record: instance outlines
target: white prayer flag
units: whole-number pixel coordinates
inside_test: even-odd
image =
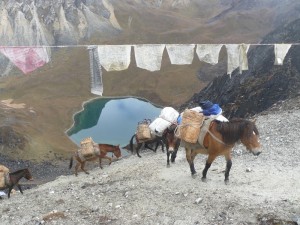
[[[240,44],[239,47],[239,64],[240,74],[243,72],[241,71],[248,70],[248,60],[247,55],[250,45],[248,44]]]
[[[164,44],[147,44],[143,45],[134,45],[135,57],[137,67],[145,69],[151,71],[159,71],[161,67],[161,65],[162,57],[165,46]]]
[[[275,61],[274,65],[283,65],[283,62],[285,57],[289,50],[291,46],[291,44],[276,44],[274,45],[275,57]]]
[[[239,44],[226,44],[227,54],[227,73],[231,78],[231,73],[237,68],[239,67]]]
[[[106,71],[119,71],[127,69],[129,67],[131,54],[131,45],[101,45],[96,49],[98,49],[98,53],[100,62]]]
[[[204,62],[209,63],[213,65],[217,64],[219,59],[219,54],[223,44],[198,44],[196,50],[199,60]]]
[[[191,64],[193,60],[194,56],[194,52],[195,44],[167,44],[166,47],[171,63],[172,64],[183,65],[187,64]]]

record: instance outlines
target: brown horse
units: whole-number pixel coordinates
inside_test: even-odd
[[[93,161],[97,159],[99,159],[99,165],[102,170],[103,168],[101,164],[103,158],[104,159],[108,159],[109,161],[109,165],[111,164],[112,160],[112,158],[108,156],[107,155],[108,152],[112,152],[117,158],[120,158],[121,156],[121,152],[120,147],[119,145],[101,144],[96,144],[98,145],[94,146],[96,149],[93,155],[87,157],[82,154],[81,153],[81,149],[78,149],[75,153],[71,158],[70,160],[69,169],[71,169],[73,164],[73,159],[74,157],[77,161],[77,163],[75,167],[75,174],[77,177],[79,166],[86,174],[90,174],[84,168],[86,161]]]
[[[247,149],[255,155],[259,155],[261,153],[260,149],[259,134],[258,130],[254,122],[248,120],[242,119],[233,119],[228,122],[222,122],[215,120],[211,122],[209,126],[206,134],[203,141],[203,146],[200,147],[195,144],[185,144],[186,158],[189,164],[192,175],[196,175],[196,171],[194,167],[194,160],[197,154],[207,154],[208,156],[204,169],[202,173],[202,181],[206,181],[207,172],[215,158],[222,155],[224,156],[226,160],[225,181],[226,185],[229,181],[229,174],[232,164],[231,155],[231,151],[234,146],[236,142],[240,141]]]
[[[180,140],[175,134],[175,128],[177,127],[171,127],[166,130],[163,136],[163,139],[166,146],[167,152],[167,165],[169,168],[170,164],[170,155],[171,157],[171,162],[174,163],[176,158],[178,149],[180,145]]]
[[[141,158],[141,156],[139,153],[142,146],[144,143],[145,148],[151,149],[152,151],[156,152],[160,144],[162,148],[163,153],[164,151],[164,142],[162,137],[154,135],[152,135],[151,139],[144,141],[142,141],[138,140],[137,135],[135,134],[131,137],[129,147],[130,145],[130,150],[133,154],[134,146],[134,142],[136,143],[135,148],[137,155],[137,156]],[[153,150],[152,145],[155,145],[155,147]]]
[[[23,195],[23,193],[20,183],[19,185],[19,180],[24,177],[25,178],[30,181],[33,180],[32,176],[28,168],[25,169],[22,169],[11,173],[7,173],[7,177],[5,180],[5,186],[1,188],[0,189],[1,190],[9,189],[8,192],[8,198],[10,198],[10,195],[12,190],[15,185],[17,185],[18,188]]]

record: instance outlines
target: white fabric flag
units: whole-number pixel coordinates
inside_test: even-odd
[[[91,93],[102,96],[103,90],[102,74],[102,70],[99,59],[98,54],[97,47],[95,46],[89,46],[88,48],[89,52],[90,68],[90,77]]]
[[[248,70],[248,60],[247,55],[250,45],[251,44],[240,44],[239,49],[239,64],[240,74],[243,72],[241,71]]]
[[[276,44],[274,45],[275,57],[275,61],[274,65],[283,65],[283,62],[285,57],[289,50],[291,46],[291,44]]]
[[[191,64],[193,60],[194,56],[194,52],[195,44],[167,44],[166,47],[171,63],[172,64],[183,65],[187,64]]]
[[[131,45],[99,45],[97,49],[100,62],[106,71],[119,71],[127,69],[129,67],[131,54]]]
[[[134,45],[135,57],[137,67],[145,69],[151,71],[159,71],[161,67],[161,65],[162,57],[165,46],[164,44],[147,44],[143,45]]]
[[[240,71],[241,74],[243,70],[247,70],[248,68],[248,64],[247,53],[249,49],[250,45],[248,44],[227,44],[226,46],[225,44],[227,51],[227,73],[231,78],[231,73],[237,68],[239,67]]]
[[[196,50],[199,60],[204,62],[209,63],[213,65],[217,64],[219,59],[219,54],[221,49],[223,45],[221,44],[198,44]]]
[[[231,73],[237,68],[239,67],[239,44],[226,44],[227,54],[227,73],[231,78]]]

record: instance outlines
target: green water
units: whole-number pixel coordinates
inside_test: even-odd
[[[92,137],[95,142],[111,144],[115,145],[120,144],[121,147],[125,146],[129,143],[130,139],[136,130],[138,122],[144,119],[151,119],[152,121],[160,115],[161,108],[143,99],[132,98],[104,99],[99,98],[89,102],[84,105],[84,110],[78,113],[74,117],[74,125],[67,132],[72,141],[79,145],[81,140],[87,137]]]

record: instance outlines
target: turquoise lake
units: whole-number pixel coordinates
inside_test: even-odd
[[[121,147],[126,146],[129,142],[133,134],[136,132],[137,124],[144,119],[151,119],[152,121],[159,116],[162,108],[151,103],[143,99],[133,98],[115,98],[111,99],[103,98],[95,99],[84,104],[84,109],[76,114],[74,117],[74,125],[67,131],[68,137],[79,146],[81,140],[87,137],[92,137],[95,142],[100,143],[105,143],[115,145],[120,144]]]

